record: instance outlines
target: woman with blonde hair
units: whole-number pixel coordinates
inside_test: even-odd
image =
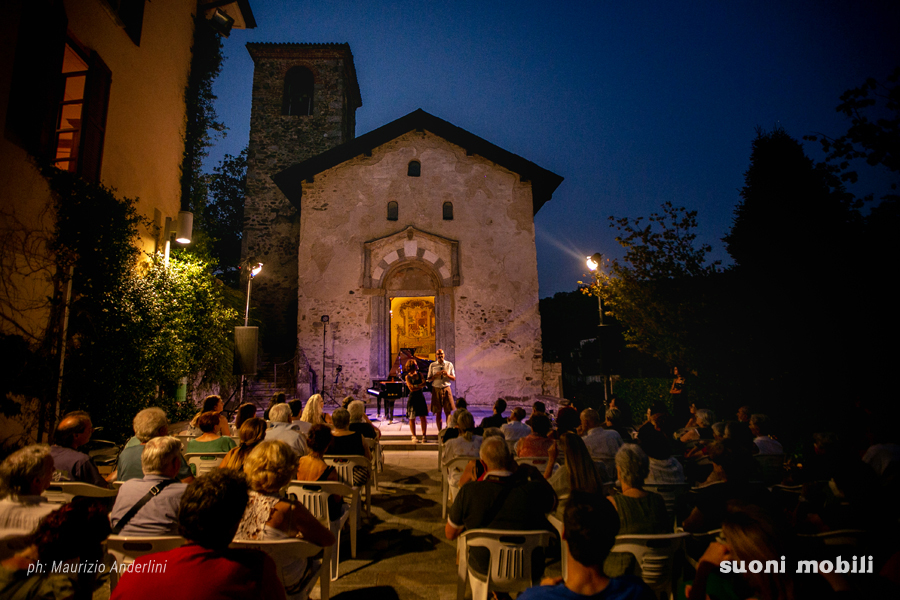
[[[251,417],[243,422],[239,431],[240,442],[238,446],[230,450],[223,459],[218,467],[241,471],[245,460],[256,446],[265,439],[267,428],[266,420],[256,417]]]
[[[300,420],[314,425],[320,424],[329,425],[331,424],[330,416],[324,412],[324,400],[321,394],[313,394],[308,400],[301,414]]]

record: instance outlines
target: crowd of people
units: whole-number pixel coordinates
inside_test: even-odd
[[[899,518],[895,497],[900,448],[886,422],[870,419],[868,444],[862,445],[847,432],[817,433],[803,464],[786,456],[774,420],[743,405],[731,421],[719,421],[712,410],[690,402],[684,423],[674,422],[664,402],[653,403],[639,422],[629,419],[629,408],[615,398],[600,411],[561,403],[556,419],[542,402],[535,402],[526,420],[526,410],[499,399],[478,426],[464,399],[441,397],[433,408],[448,419],[440,438],[443,467],[447,467],[452,499],[444,531],[449,541],[472,529],[543,530],[556,534],[547,517],[554,514],[563,524],[562,542],[570,552],[566,579],[531,588],[522,598],[648,598],[654,596],[637,576],[639,570],[633,555],[611,552],[617,534],[671,534],[677,527],[694,535],[684,548],[697,567],[684,569],[687,598],[769,598],[822,597],[842,593],[900,589],[900,553],[891,540]],[[39,573],[23,575],[36,562],[64,555],[66,560],[99,560],[99,545],[110,533],[127,536],[182,535],[188,544],[156,557],[177,566],[161,574],[122,577],[113,598],[149,598],[149,589],[175,589],[177,576],[200,582],[202,575],[177,565],[200,565],[217,575],[202,587],[205,595],[222,585],[260,597],[282,597],[307,582],[314,564],[300,559],[275,578],[272,560],[257,552],[227,548],[233,540],[273,540],[300,537],[321,547],[332,546],[336,537],[301,504],[282,493],[290,481],[338,481],[337,472],[324,459],[329,455],[356,455],[371,459],[370,442],[383,434],[367,417],[364,403],[351,397],[329,415],[319,394],[302,403],[276,395],[261,419],[254,405],[241,405],[229,424],[218,396],[207,398],[189,427],[194,436],[186,445],[170,434],[166,415],[159,407],[142,410],[133,419],[134,436],[123,446],[116,469],[105,478],[80,448],[90,440],[93,427],[89,414],[75,411],[61,418],[51,446],[33,445],[14,452],[0,464],[0,528],[23,533],[23,547],[0,563],[0,598],[67,597],[97,582]],[[744,571],[721,572],[723,563],[762,561],[808,558],[801,552],[815,552],[815,534],[849,529],[874,547],[873,577],[865,581],[834,573],[766,576]],[[112,507],[78,499],[59,508],[41,496],[54,481],[81,481],[98,487],[119,486]],[[198,478],[185,461],[185,452],[226,453],[217,469]],[[473,591],[486,584],[487,553],[474,547],[468,556]],[[542,574],[546,559],[543,548],[531,557],[535,585]],[[329,496],[329,514],[337,519],[345,508],[342,496]],[[364,484],[369,469],[356,468],[353,485]],[[85,522],[94,524],[88,535],[83,532]]]

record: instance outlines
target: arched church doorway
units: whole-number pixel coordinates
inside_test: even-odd
[[[385,282],[389,314],[387,335],[388,363],[391,367],[391,374],[396,373],[400,352],[434,360],[439,338],[438,332],[439,326],[435,303],[438,292],[438,284],[432,272],[417,261],[396,266],[387,276]]]

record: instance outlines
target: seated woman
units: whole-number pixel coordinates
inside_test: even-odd
[[[642,449],[634,444],[624,444],[616,454],[616,467],[618,479],[621,486],[621,494],[607,497],[618,513],[620,521],[619,534],[658,534],[671,532],[673,526],[668,516],[664,499],[660,495],[642,490],[644,481],[649,472],[649,459]],[[632,554],[614,553],[607,558],[603,571],[606,575],[612,577],[632,572],[635,562]]]
[[[551,446],[555,446],[557,441],[547,436],[551,430],[551,421],[545,414],[535,414],[530,420],[530,425],[532,429],[532,433],[519,440],[515,445],[516,457],[547,457]]]
[[[238,446],[229,450],[218,467],[242,471],[244,462],[254,448],[265,439],[267,428],[267,424],[262,418],[252,417],[243,422],[239,431],[240,442]]]
[[[307,443],[309,454],[300,458],[296,476],[296,480],[305,482],[318,481],[339,481],[338,473],[335,468],[324,461],[324,455],[332,444],[333,438],[332,431],[327,425],[317,425],[312,427],[308,436]],[[336,520],[340,518],[343,505],[343,497],[338,494],[331,494],[328,500],[329,520]]]
[[[51,504],[41,495],[50,485],[54,471],[54,463],[48,445],[30,445],[11,454],[0,464],[0,529],[21,529],[31,531],[35,529],[42,518],[56,509],[59,505]]]
[[[197,420],[197,424],[202,432],[200,436],[188,442],[185,451],[187,453],[212,452],[227,452],[236,447],[235,441],[230,437],[223,436],[219,434],[220,429],[220,414],[215,412],[205,412]]]
[[[301,421],[314,425],[320,424],[331,425],[331,417],[323,411],[324,403],[323,397],[319,394],[313,394],[308,400],[304,408],[300,418]]]
[[[341,408],[334,411],[332,415],[333,431],[333,441],[326,454],[343,456],[354,455],[363,456],[371,462],[371,454],[368,444],[365,443],[361,434],[350,430],[350,413],[345,409]],[[353,473],[354,485],[364,485],[368,478],[368,469],[358,466],[354,466]]]
[[[256,416],[257,407],[251,403],[244,403],[239,406],[232,429],[234,431],[238,431],[243,423],[247,420]]]
[[[474,435],[475,424],[473,415],[466,410],[458,413],[456,421],[456,428],[458,432],[458,436],[444,443],[442,456],[443,466],[447,465],[454,459],[461,457],[478,457],[481,444],[483,440],[482,436]],[[454,498],[459,487],[463,469],[454,468],[449,472],[448,477],[451,489],[451,498]]]
[[[224,404],[221,398],[217,395],[211,395],[204,399],[201,411],[196,414],[190,424],[191,429],[195,432],[199,427],[199,419],[204,413],[213,412],[218,415],[219,429],[219,433],[224,436],[232,436],[232,431],[226,418],[222,412],[224,408]]]
[[[548,464],[544,474],[560,500],[557,506],[556,515],[561,518],[565,508],[565,499],[574,490],[595,493],[603,493],[603,483],[608,480],[604,468],[597,465],[593,460],[582,438],[577,433],[569,432],[564,434],[562,439],[565,449],[565,463],[553,472],[553,467],[556,461],[558,452],[556,446],[550,447]]]
[[[697,424],[692,428],[688,429],[680,436],[679,441],[685,443],[696,442],[702,440],[710,440],[714,439],[714,434],[711,427],[715,419],[715,415],[711,410],[705,409],[701,409],[696,411],[692,420]]]
[[[460,487],[471,481],[481,481],[487,470],[487,466],[485,462],[478,457],[468,462],[459,480],[458,485]],[[500,437],[505,439],[502,431],[496,427],[486,427],[482,437],[482,443],[490,437]]]
[[[262,442],[253,449],[244,464],[243,470],[250,488],[248,502],[234,538],[240,540],[267,540],[300,537],[319,546],[329,546],[335,543],[334,537],[302,504],[283,498],[279,491],[290,482],[297,473],[298,458],[289,445],[279,440]],[[297,579],[305,570],[305,563],[296,575]],[[285,587],[291,585],[286,575]]]
[[[265,420],[269,420],[270,416],[270,412],[273,407],[277,405],[282,403],[286,403],[286,394],[283,392],[275,392],[270,401],[269,406],[265,409],[263,417]]]
[[[368,418],[365,411],[365,405],[362,401],[356,400],[352,400],[348,405],[347,409],[350,415],[350,423],[349,430],[360,433],[364,438],[373,439],[380,439],[381,433],[379,429],[374,426]]]

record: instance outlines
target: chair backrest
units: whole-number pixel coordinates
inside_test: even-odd
[[[681,497],[688,493],[690,484],[644,484],[644,491],[656,493],[663,497],[668,515],[670,516],[670,521],[674,523],[676,507]]]
[[[52,482],[48,488],[42,494],[49,502],[58,503],[68,503],[75,497],[109,498],[117,496],[118,489],[103,488],[84,482]]]
[[[200,453],[185,453],[184,456],[194,476],[199,477],[217,468],[227,453],[225,452],[204,452]]]
[[[475,529],[464,532],[458,539],[458,554],[460,565],[459,574],[464,587],[468,569],[468,547],[486,547],[490,552],[490,566],[488,572],[488,589],[509,592],[520,591],[532,586],[531,558],[533,551],[540,546],[546,547],[549,543],[550,535],[549,531],[526,531],[518,530],[512,531],[492,529]]]
[[[295,486],[290,492],[296,495],[298,501],[303,504],[315,518],[327,528],[330,524],[328,508],[328,501],[329,493],[321,490],[312,490],[302,486]]]
[[[658,595],[663,592],[671,594],[673,584],[675,555],[682,547],[685,538],[690,537],[689,533],[682,532],[669,534],[647,535],[629,534],[616,536],[616,541],[611,552],[628,553],[635,555],[639,570],[638,574],[651,589]]]
[[[616,474],[615,455],[591,455],[592,460],[598,465],[602,464],[610,478],[615,479]]]
[[[356,455],[329,455],[324,457],[325,463],[334,467],[338,474],[340,481],[346,485],[353,486],[353,467],[358,466],[371,469],[370,463],[364,456]]]
[[[163,536],[141,537],[110,535],[106,542],[107,551],[111,554],[119,565],[129,565],[136,559],[148,554],[175,549],[185,544],[186,540],[179,536]],[[121,567],[111,571],[110,586],[114,589],[118,581],[119,575],[122,571]]]
[[[233,540],[229,547],[234,548],[251,549],[264,552],[270,556],[275,563],[278,576],[283,586],[285,582],[284,575],[291,570],[292,565],[303,559],[310,559],[322,551],[321,547],[304,540],[295,538],[288,539],[266,540]],[[320,577],[321,571],[320,569],[318,574],[308,582],[307,589],[312,587],[316,579],[320,579],[322,600],[328,600],[329,594],[329,577]],[[306,596],[300,593],[301,598]],[[330,555],[325,557],[330,559]]]
[[[194,440],[197,436],[195,435],[179,434],[174,436],[175,437],[181,441],[183,445],[185,445],[190,441]]]
[[[547,457],[516,457],[515,459],[518,464],[526,464],[531,465],[537,468],[543,472],[547,465],[549,458]]]

